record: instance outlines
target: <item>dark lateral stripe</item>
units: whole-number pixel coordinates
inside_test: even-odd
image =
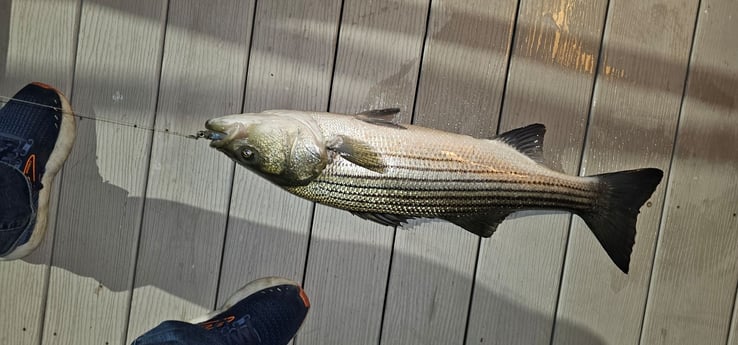
[[[567,200],[584,204],[588,204],[595,198],[594,194],[588,196],[574,195],[563,193],[522,190],[496,190],[492,189],[484,190],[452,190],[448,189],[438,190],[402,190],[386,188],[354,187],[349,187],[335,184],[328,182],[324,182],[323,189],[330,192],[367,197],[407,198],[405,197],[422,198],[444,198],[467,199],[476,199],[483,198],[487,199],[502,198],[513,198],[521,200],[544,199],[548,199]]]
[[[513,190],[499,191],[495,190],[477,191],[444,190],[420,191],[409,192],[402,190],[375,188],[369,188],[352,186],[348,187],[343,185],[324,181],[316,183],[316,187],[324,192],[319,194],[346,200],[361,200],[365,202],[375,199],[400,200],[399,204],[431,205],[433,200],[445,200],[468,201],[483,205],[493,205],[498,201],[515,201],[515,205],[520,205],[522,200],[524,205],[530,201],[538,201],[558,203],[564,205],[590,205],[595,195],[588,197],[575,196],[557,193],[551,193],[523,190]],[[427,201],[417,203],[418,199]],[[440,202],[445,205],[449,202]]]
[[[378,185],[374,183],[362,183],[365,177],[343,178],[339,179],[331,177],[321,177],[318,182],[330,184],[344,188],[361,188],[371,190],[385,190],[389,192],[397,191],[420,192],[432,192],[489,193],[516,193],[520,194],[529,193],[548,193],[577,198],[593,199],[596,195],[595,190],[586,190],[570,188],[567,186],[560,186],[542,183],[538,184],[530,184],[540,187],[546,187],[550,189],[545,191],[541,190],[532,190],[529,188],[525,188],[526,183],[507,181],[472,181],[464,180],[459,182],[463,184],[477,183],[492,186],[499,184],[507,185],[515,188],[501,188],[497,187],[475,188],[454,188],[455,186],[449,184],[449,181],[440,179],[431,181],[424,179],[388,178],[391,180],[402,183],[402,186],[392,186]],[[413,182],[424,185],[421,187],[413,187]],[[370,178],[368,182],[375,182],[382,179],[376,179]]]
[[[584,193],[593,193],[594,191],[585,187],[579,187],[571,185],[560,185],[543,180],[531,180],[527,181],[513,180],[494,180],[479,178],[481,179],[456,179],[434,178],[417,178],[409,177],[387,176],[350,175],[344,174],[335,174],[322,177],[324,179],[340,179],[357,180],[380,181],[384,180],[400,182],[414,182],[428,184],[447,184],[451,183],[466,184],[489,184],[530,185],[564,189],[580,191]]]
[[[323,194],[330,198],[359,205],[367,203],[377,203],[380,207],[385,206],[423,207],[432,208],[457,207],[493,208],[496,207],[518,207],[523,208],[527,207],[546,206],[556,205],[560,208],[575,209],[579,209],[584,208],[590,204],[587,200],[574,200],[566,198],[554,197],[541,197],[531,198],[511,196],[482,197],[448,196],[444,197],[430,196],[414,196],[410,197],[398,195],[389,195],[368,197],[358,194],[331,192]]]
[[[545,177],[535,180],[526,180],[526,181],[510,179],[492,179],[481,176],[477,179],[440,178],[414,177],[415,176],[420,176],[419,172],[448,173],[470,173],[474,174],[476,172],[461,169],[457,170],[448,170],[440,169],[430,170],[422,168],[408,168],[409,176],[391,176],[387,174],[383,175],[371,175],[363,174],[357,170],[358,174],[349,174],[342,172],[335,171],[330,171],[326,177],[333,177],[351,179],[356,179],[377,180],[375,181],[386,180],[419,182],[442,183],[482,183],[480,182],[511,184],[523,184],[547,186],[558,188],[564,188],[586,192],[591,192],[591,190],[585,186],[576,186],[575,184],[559,185],[552,182],[552,178]],[[509,173],[497,173],[496,176],[509,176]]]
[[[437,210],[465,208],[468,209],[488,209],[497,207],[518,208],[522,209],[533,208],[580,209],[586,208],[589,204],[585,202],[562,198],[528,198],[506,197],[483,198],[475,197],[466,197],[460,196],[455,198],[449,197],[414,197],[410,198],[400,196],[364,197],[354,194],[334,193],[325,194],[334,201],[339,200],[346,204],[354,205],[356,207],[365,207],[369,204],[373,204],[377,208],[385,210],[398,207],[405,208],[425,208]]]
[[[537,209],[551,209],[574,210],[585,208],[587,204],[573,202],[567,199],[553,199],[547,200],[539,199],[523,202],[518,198],[493,198],[494,202],[480,203],[462,203],[457,200],[449,203],[447,199],[439,198],[432,198],[428,200],[419,200],[419,198],[404,198],[400,197],[394,198],[357,198],[341,193],[329,193],[318,198],[320,202],[340,208],[361,212],[370,212],[404,214],[418,216],[427,216],[457,214],[466,214],[478,212],[488,209],[503,208],[514,210]],[[484,200],[475,198],[469,201],[479,201]]]

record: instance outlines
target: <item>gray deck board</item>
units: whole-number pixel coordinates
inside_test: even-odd
[[[30,81],[44,81],[61,89],[67,96],[71,96],[75,48],[77,37],[76,29],[79,3],[75,1],[60,1],[51,6],[44,6],[36,1],[19,4],[8,1],[0,1],[0,44],[0,95],[7,97],[11,96]],[[48,283],[49,265],[51,258],[61,178],[62,172],[55,178],[50,205],[50,212],[45,239],[34,253],[22,260],[0,263],[0,291],[4,292],[0,297],[0,344],[15,342],[19,344],[38,344],[41,339]],[[44,25],[35,25],[24,18],[32,15]],[[49,62],[47,56],[58,53],[59,59]]]
[[[598,72],[581,173],[590,175],[613,171],[649,167],[661,168],[667,177],[685,77],[693,28],[689,23],[695,16],[697,8],[693,1],[611,1],[604,37],[604,45]],[[666,183],[662,183],[650,199],[650,207],[644,205],[638,218],[636,241],[631,257],[630,272],[626,277],[611,262],[582,220],[576,219],[572,225],[556,320],[570,320],[591,330],[605,343],[638,344],[650,274],[656,235],[658,231]],[[577,337],[564,329],[555,329],[554,344],[571,344]]]
[[[298,344],[375,344],[379,342],[383,309],[394,233],[393,228],[365,221],[345,211],[317,205],[315,209],[304,287],[313,291],[313,304],[311,317],[305,322]],[[376,1],[344,0],[340,33],[337,44],[337,50],[329,110],[344,113],[355,113],[365,110],[399,106],[402,110],[401,121],[409,123],[417,81],[429,2],[425,0],[399,1],[382,0]]]
[[[499,2],[497,6],[485,8],[482,1],[433,1],[428,26],[413,119],[413,124],[491,138],[495,133],[505,76],[515,5],[512,1]],[[381,344],[426,344],[431,343],[462,344],[464,340],[478,243],[478,237],[447,221],[413,221],[407,226],[396,231],[392,261],[387,293],[381,340]]]
[[[503,108],[500,121],[500,132],[534,123],[543,123],[547,128],[543,146],[545,158],[550,165],[569,174],[577,174],[580,160],[605,14],[605,1],[562,2],[558,1],[527,1],[520,4]],[[493,238],[482,240],[467,344],[485,343],[491,339],[509,344],[549,344],[554,324],[554,317],[570,215],[559,212],[541,212],[522,217],[512,216],[500,226]],[[594,343],[595,334],[563,320],[557,326],[570,330],[577,335],[582,343]]]
[[[229,0],[207,3],[192,0],[173,2],[169,4],[155,129],[160,130],[154,134],[141,235],[136,267],[135,284],[130,310],[128,337],[129,341],[166,319],[190,319],[210,311],[215,307],[231,185],[234,164],[223,155],[214,155],[205,141],[195,141],[168,133],[192,134],[203,127],[204,122],[213,114],[239,113],[242,100],[253,11],[253,3],[249,1]]]
[[[46,240],[32,256],[0,265],[0,344],[125,344],[165,319],[188,319],[217,306],[244,283],[263,276],[278,275],[302,282],[313,303],[311,311],[294,344],[738,344],[738,208],[736,138],[738,73],[736,39],[738,5],[732,0],[595,0],[533,0],[517,1],[403,0],[147,1],[96,0],[82,1],[0,0],[0,96],[9,97],[28,82],[39,80],[65,90],[79,116],[76,146],[54,187],[51,221]],[[345,212],[299,199],[232,162],[203,141],[187,140],[209,117],[279,108],[347,112],[395,106],[401,108],[400,121],[482,137],[539,121],[547,126],[544,150],[548,164],[569,174],[589,174],[654,165],[667,173],[648,206],[641,210],[630,275],[620,274],[578,216],[557,212],[530,212],[510,217],[490,239],[482,239],[444,221],[413,221],[405,230],[380,226]]]
[[[738,27],[736,16],[738,9],[736,1],[703,1],[699,13],[686,90],[677,134],[662,221],[649,292],[641,343],[696,344],[726,344],[735,302],[735,290],[738,283],[738,191],[738,149],[724,144],[738,140],[738,98],[735,93],[738,82],[738,51],[725,47],[734,47],[738,41],[733,33]]]
[[[258,2],[255,16],[256,20],[250,53],[244,112],[257,112],[267,109],[297,109],[327,111],[341,5],[341,1],[331,0],[306,1],[298,5],[290,0]],[[311,202],[295,197],[242,167],[236,166],[219,294],[219,301],[223,302],[238,288],[249,281],[265,276],[282,276],[302,283],[305,267],[313,207]]]
[[[65,166],[46,310],[42,344],[87,342],[118,344],[123,340],[128,316],[134,257],[141,214],[151,134],[147,131],[89,119],[78,121],[78,137],[73,151]],[[149,126],[153,122],[164,18],[164,3],[160,1],[136,1],[123,3],[115,1],[98,1],[82,3],[72,103],[76,112],[98,118]],[[132,16],[120,16],[129,12]]]

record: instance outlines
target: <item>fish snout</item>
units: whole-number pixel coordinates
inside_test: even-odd
[[[217,148],[222,146],[235,137],[235,136],[238,131],[237,124],[232,121],[228,121],[227,119],[219,118],[214,118],[206,121],[205,126],[208,130],[199,132],[198,136],[211,140],[210,146]]]
[[[222,120],[219,118],[214,118],[206,121],[205,126],[208,130],[218,132],[225,133],[226,129],[228,126],[227,122]]]

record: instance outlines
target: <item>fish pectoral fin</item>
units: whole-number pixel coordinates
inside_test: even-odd
[[[494,140],[503,142],[511,146],[520,152],[524,154],[538,163],[544,163],[543,150],[543,144],[545,132],[546,130],[544,124],[532,124],[525,127],[514,129],[501,134],[493,139]]]
[[[384,108],[380,109],[372,109],[358,113],[356,114],[360,116],[379,117],[390,117],[390,120],[396,116],[400,111],[400,109],[398,108]]]
[[[385,173],[385,166],[381,154],[377,152],[369,145],[361,141],[345,136],[339,136],[329,141],[328,149],[338,154],[342,157],[350,162],[367,169],[379,173]]]
[[[365,111],[357,114],[356,118],[362,121],[372,124],[388,127],[399,129],[407,129],[398,123],[397,116],[401,110],[398,108],[386,108],[384,109],[378,109]]]
[[[460,217],[449,217],[444,219],[461,227],[481,237],[490,237],[496,230],[498,226],[511,212],[505,211],[500,211],[496,212],[493,212]]]
[[[351,213],[361,218],[375,222],[383,225],[390,226],[401,226],[414,217],[410,217],[401,215],[391,214],[374,213],[360,212],[353,212]]]

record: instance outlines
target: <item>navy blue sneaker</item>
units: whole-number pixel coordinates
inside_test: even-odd
[[[35,249],[43,239],[47,223],[51,183],[71,151],[75,137],[76,126],[71,107],[65,96],[58,90],[48,85],[40,83],[32,83],[20,90],[4,107],[0,108],[0,260],[16,259],[27,255]]]
[[[211,333],[217,334],[222,340],[222,344],[243,345],[283,345],[288,343],[294,336],[300,327],[307,314],[310,304],[309,300],[303,289],[296,283],[288,279],[275,277],[269,277],[256,280],[248,284],[232,295],[221,308],[192,322]]]
[[[269,277],[256,280],[248,284],[231,296],[221,309],[190,322],[176,321],[165,321],[136,339],[133,345],[260,345],[285,345],[293,338],[306,316],[310,305],[309,299],[297,283],[283,278]]]

